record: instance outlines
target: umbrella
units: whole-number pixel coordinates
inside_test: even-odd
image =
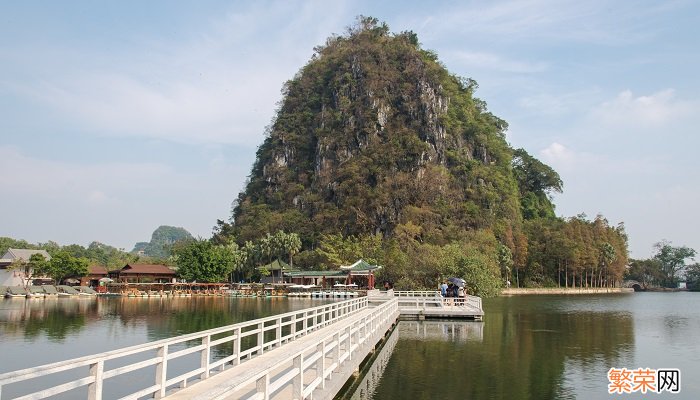
[[[464,279],[455,277],[451,277],[453,278],[449,278],[448,281],[449,282],[459,287],[464,287],[466,282],[465,281]]]
[[[64,280],[65,283],[72,284],[80,283],[80,280],[73,278],[69,278]]]
[[[110,283],[113,282],[113,279],[109,278],[105,278],[107,277],[99,279],[99,283],[100,282]]]

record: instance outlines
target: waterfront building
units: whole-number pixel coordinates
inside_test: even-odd
[[[307,285],[311,284],[325,287],[340,283],[349,284],[355,284],[359,287],[374,287],[374,273],[383,267],[376,265],[372,265],[361,259],[350,265],[346,266],[340,266],[339,269],[322,271],[297,271],[285,272],[284,275],[291,283],[303,285]]]
[[[291,271],[290,265],[278,259],[264,266],[257,267],[256,269],[260,271],[266,271],[270,273],[270,275],[261,277],[261,283],[284,283],[284,276],[286,273]]]
[[[128,264],[121,268],[121,269],[109,271],[107,276],[117,282],[124,283],[166,283],[173,282],[177,272],[164,265],[154,264]]]
[[[34,277],[31,268],[11,268],[13,263],[20,262],[28,263],[32,255],[37,254],[41,254],[46,260],[50,260],[51,258],[47,251],[43,250],[23,249],[15,249],[9,248],[0,260],[0,286],[24,286],[33,283],[26,280],[43,280],[51,278],[42,276],[38,277]]]
[[[108,277],[108,271],[106,267],[98,265],[92,265],[88,267],[88,274],[85,276],[79,277],[80,281],[80,286],[96,287],[99,286],[100,280]]]

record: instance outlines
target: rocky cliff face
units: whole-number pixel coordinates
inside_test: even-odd
[[[504,230],[520,221],[517,186],[511,167],[512,153],[504,139],[505,122],[488,113],[484,103],[472,97],[476,82],[450,75],[432,53],[421,49],[413,33],[390,34],[387,27],[372,19],[364,19],[344,36],[331,37],[324,46],[318,47],[312,59],[283,89],[284,98],[277,116],[259,150],[248,185],[239,196],[233,215],[234,229],[240,240],[250,239],[269,228],[300,232],[306,244],[312,244],[319,233],[332,232],[350,234],[380,233],[388,237],[407,227],[422,240],[444,242],[460,232],[474,228],[490,228]]]

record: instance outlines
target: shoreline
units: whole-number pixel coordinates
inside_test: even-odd
[[[500,296],[534,295],[556,295],[560,294],[571,295],[602,294],[610,294],[633,293],[635,289],[629,288],[509,288],[501,290]]]

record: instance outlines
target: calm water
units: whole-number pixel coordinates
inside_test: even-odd
[[[0,372],[6,372],[111,350],[281,313],[326,304],[328,300],[314,299],[257,298],[196,297],[192,298],[133,298],[15,299],[0,299]],[[145,369],[108,380],[104,388],[105,398],[119,398],[129,393],[129,388],[144,388],[152,385],[154,370]],[[198,363],[197,353],[180,358],[180,364],[168,365],[173,374],[183,373]],[[2,388],[2,399],[12,398],[27,393],[26,383],[18,383]],[[58,374],[31,385],[40,385],[33,390],[51,387],[62,382]],[[59,399],[76,399],[85,397],[85,389],[80,389],[55,397]],[[83,376],[73,373],[64,375],[76,379]],[[229,355],[225,354],[218,355],[215,350],[214,357]]]
[[[486,317],[484,323],[464,322],[402,322],[395,331],[396,343],[380,370],[370,372],[371,377],[354,394],[354,399],[630,399],[648,398],[700,399],[700,293],[636,293],[620,295],[596,296],[550,296],[504,297],[484,301]],[[681,370],[681,393],[643,394],[639,392],[615,396],[607,393],[607,372],[611,367],[632,369],[643,368],[677,368]]]
[[[680,368],[682,376],[681,394],[653,394],[646,397],[682,399],[700,398],[700,293],[637,293],[605,296],[552,296],[508,297],[486,300],[484,322],[400,322],[379,360],[353,396],[358,399],[558,399],[642,398],[641,394],[611,396],[607,394],[608,368]],[[0,373],[100,352],[288,311],[325,304],[323,300],[269,298],[265,299],[209,298],[145,299],[123,298],[78,299],[0,300]],[[3,398],[11,394],[4,390]]]

